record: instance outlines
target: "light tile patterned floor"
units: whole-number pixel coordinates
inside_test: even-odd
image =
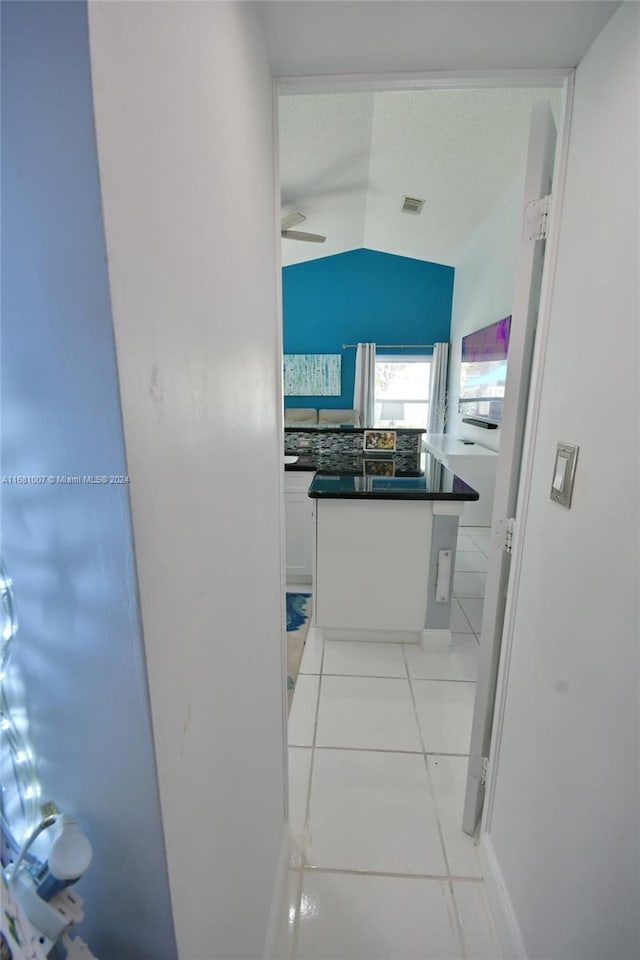
[[[320,632],[310,629],[289,719],[290,813],[291,848],[288,959],[295,960],[495,960],[502,955],[494,932],[474,843],[460,829],[482,613],[488,532],[484,527],[461,529],[454,582],[451,652],[428,655],[411,645],[358,642],[323,641]]]

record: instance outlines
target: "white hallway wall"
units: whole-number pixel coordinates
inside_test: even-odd
[[[524,144],[522,176],[506,186],[503,197],[490,216],[473,235],[463,249],[456,265],[450,341],[450,359],[448,415],[447,431],[453,434],[470,439],[493,450],[499,450],[501,429],[489,430],[463,423],[458,408],[462,336],[510,314],[512,310],[518,230],[520,220],[524,185]]]
[[[76,483],[0,484],[1,548],[15,587],[19,629],[8,675],[12,712],[22,732],[27,728],[44,799],[55,801],[60,809],[77,816],[93,845],[93,863],[76,888],[84,902],[85,918],[78,932],[98,956],[120,960],[176,960],[139,607],[128,490],[125,484]],[[2,476],[77,477],[127,474],[114,342],[94,126],[86,4],[74,2],[1,4],[2,74],[2,368]],[[9,747],[4,732],[0,742],[3,759]]]
[[[637,402],[638,256],[638,72],[639,6],[628,2],[616,13],[578,67],[565,196],[539,424],[536,432],[531,499],[527,517],[505,722],[490,839],[507,886],[528,957],[570,960],[622,960],[638,955],[638,406]],[[556,444],[560,440],[581,445],[571,511],[550,501],[549,494]],[[597,230],[592,228],[592,210],[600,210]]]
[[[250,3],[91,3],[90,26],[96,124],[137,565],[168,866],[179,953],[183,960],[247,960],[263,956],[273,882],[285,833],[280,503],[281,439],[276,239],[274,225],[272,85],[262,38]]]
[[[561,89],[537,88],[521,94],[521,113],[510,132],[513,139],[512,151],[520,153],[520,167],[510,181],[505,183],[501,195],[493,205],[489,214],[461,248],[455,262],[455,278],[450,341],[450,380],[448,422],[448,432],[464,437],[497,451],[500,445],[500,428],[489,430],[462,423],[462,415],[458,411],[459,385],[462,336],[511,314],[512,310],[517,248],[522,220],[522,203],[531,111],[532,105],[542,100],[549,100],[557,124],[560,111]]]

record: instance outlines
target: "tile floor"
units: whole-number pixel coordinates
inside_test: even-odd
[[[489,532],[486,528],[465,527],[460,530],[455,571],[451,653],[426,655],[413,645],[358,642],[324,641],[311,627],[289,717],[289,781],[291,839],[288,960],[496,960],[502,956],[492,924],[475,845],[460,829],[475,684]]]

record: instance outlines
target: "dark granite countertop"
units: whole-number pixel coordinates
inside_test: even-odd
[[[285,432],[308,433],[325,433],[329,432],[340,433],[364,433],[365,431],[392,431],[399,434],[425,434],[427,429],[421,428],[383,427],[361,427],[350,424],[337,425],[325,424],[306,426],[299,426],[290,424],[284,427]]]
[[[295,463],[285,463],[285,472],[296,471],[300,471],[315,472],[317,468],[316,465],[316,458],[309,454],[299,455]]]
[[[364,458],[360,453],[346,455],[318,456],[303,455],[293,464],[286,464],[286,470],[316,471],[308,493],[311,498],[419,500],[439,500],[470,501],[479,500],[479,494],[464,481],[429,454],[422,454],[421,469],[412,470],[398,469],[393,457],[376,455]]]

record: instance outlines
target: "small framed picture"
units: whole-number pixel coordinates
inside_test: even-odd
[[[394,452],[396,447],[396,432],[391,430],[364,430],[363,452],[383,452],[385,453]]]
[[[393,460],[376,458],[377,459],[365,459],[363,462],[363,471],[365,476],[372,476],[395,477],[395,464]]]

